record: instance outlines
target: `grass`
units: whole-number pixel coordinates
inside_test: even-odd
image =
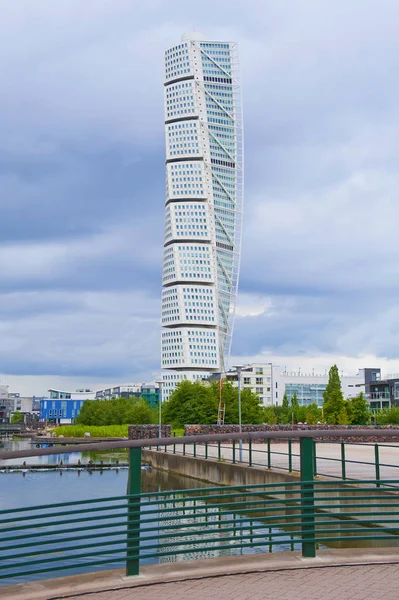
[[[175,435],[176,437],[180,437],[184,436],[184,428],[173,428],[172,431],[172,436]]]
[[[56,436],[72,437],[83,438],[86,432],[90,433],[91,437],[111,437],[115,438],[120,437],[128,437],[128,424],[124,425],[96,426],[74,425],[65,425],[57,427],[52,430]],[[172,436],[175,435],[177,437],[184,436],[184,428],[173,428],[172,432]]]
[[[86,432],[90,433],[90,437],[102,437],[107,438],[128,437],[128,424],[124,425],[96,426],[74,425],[66,425],[58,427],[52,430],[56,436],[75,437],[83,438]]]

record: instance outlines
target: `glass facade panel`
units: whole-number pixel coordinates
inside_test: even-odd
[[[323,395],[327,384],[309,384],[299,383],[291,384],[287,383],[285,386],[285,390],[287,397],[290,403],[295,392],[300,406],[307,406],[311,404],[316,403],[321,408],[324,402]]]

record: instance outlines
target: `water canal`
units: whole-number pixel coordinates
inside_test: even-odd
[[[121,496],[126,493],[128,472],[126,467],[117,467],[101,470],[49,470],[43,469],[35,471],[20,469],[11,472],[2,470],[5,462],[0,460],[0,510],[14,509],[29,506],[39,506],[44,504]],[[149,559],[145,557],[145,547],[142,552],[142,564],[162,562],[172,562],[190,559],[254,553],[264,553],[295,550],[301,550],[297,537],[291,533],[288,525],[284,528],[284,515],[281,516],[280,527],[272,527],[262,520],[262,512],[257,513],[250,519],[239,512],[218,517],[218,507],[209,504],[213,520],[223,523],[220,532],[220,542],[207,551],[196,551],[201,545],[199,537],[194,535],[184,539],[191,541],[187,553]],[[146,493],[176,490],[176,498],[179,498],[179,490],[196,489],[207,487],[203,482],[161,471],[151,470],[142,470],[142,492]],[[46,464],[59,464],[61,457],[65,465],[69,462],[75,464],[79,461],[86,464],[90,459],[94,462],[127,462],[127,451],[105,453],[75,453],[71,455],[55,455],[25,459],[27,464],[38,464],[39,459],[44,468]],[[237,541],[231,542],[231,548],[218,549],[218,545],[226,547],[223,531],[223,524],[239,521],[242,533],[250,531],[256,534],[264,534],[256,547],[243,548],[237,547]],[[3,449],[20,449],[32,447],[33,443],[28,439],[19,440],[8,438],[2,438]],[[330,547],[357,547],[357,542],[346,541],[319,544],[319,549]],[[81,567],[77,558],[76,567],[67,574],[80,573],[95,570],[95,568]],[[385,541],[371,540],[363,543],[362,546],[377,547],[389,544]],[[13,583],[36,579],[40,579],[43,575],[13,578]],[[185,520],[179,522],[178,529],[187,533]],[[279,543],[272,545],[268,542],[278,534]],[[112,564],[111,568],[124,568],[124,562]],[[399,545],[399,541],[394,538],[389,545]],[[5,556],[4,552],[0,552],[0,560]],[[103,566],[98,569],[111,567]],[[21,466],[24,459],[20,459]],[[332,526],[335,519],[331,519]],[[343,527],[340,521],[341,532]]]

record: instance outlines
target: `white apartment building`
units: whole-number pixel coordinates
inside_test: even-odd
[[[271,364],[273,363],[253,363],[244,367],[243,368],[241,374],[241,385],[242,389],[249,388],[258,395],[263,405],[270,405],[278,403],[279,381],[279,368]],[[233,371],[229,371],[226,378],[236,380],[236,376],[232,376]]]
[[[308,405],[316,402],[320,408],[323,403],[323,393],[328,383],[328,372],[321,374],[300,372],[290,372],[270,363],[254,363],[242,368],[241,377],[241,388],[251,388],[259,397],[264,405],[281,405],[286,392],[290,402],[295,392],[300,405]],[[368,394],[370,382],[378,380],[380,373],[380,369],[363,368],[355,375],[346,375],[340,372],[342,391],[345,398],[356,397],[361,391]],[[232,376],[233,371],[229,371],[228,379],[236,379],[236,375]]]
[[[180,42],[166,51],[164,88],[165,92],[166,190],[162,304],[162,340],[163,398],[167,399],[179,381],[201,379],[212,373],[225,371],[230,351],[238,282],[241,236],[243,193],[242,125],[239,69],[236,43],[206,40],[198,31],[183,35]]]

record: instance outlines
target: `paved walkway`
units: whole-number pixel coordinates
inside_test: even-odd
[[[74,596],[74,600],[235,600],[334,600],[378,600],[399,600],[399,565],[383,565],[347,567],[327,567],[225,576],[140,587]],[[57,600],[66,597],[60,595]]]
[[[0,588],[0,598],[6,600],[205,600],[377,600],[397,600],[399,596],[399,553],[391,547],[370,550],[352,549],[328,550],[319,552],[316,559],[303,559],[300,553],[294,552],[228,557],[143,566],[139,577],[124,577],[121,570],[103,571],[87,574],[61,577]]]
[[[375,460],[375,449],[373,444],[368,445],[362,444],[345,444],[346,466],[346,478],[371,479],[376,479]],[[322,443],[318,442],[316,447],[317,461],[317,475],[342,477],[341,454],[341,443]],[[379,444],[380,479],[399,479],[399,444]],[[277,469],[288,471],[288,443],[273,443],[271,447],[271,467]],[[253,466],[268,466],[267,444],[254,444],[252,446],[252,458]],[[299,443],[292,442],[292,467],[294,471],[300,471],[299,452]],[[228,461],[232,461],[232,444],[222,446],[221,453],[223,458]],[[217,444],[212,444],[208,449],[208,458],[217,458],[218,454]],[[243,444],[243,463],[248,464],[249,456],[248,444]],[[205,445],[196,445],[196,456],[205,457]],[[239,450],[237,442],[235,452],[236,463],[239,461]],[[186,450],[187,455],[192,456],[192,447],[187,445]],[[181,454],[184,448],[180,445],[176,445],[176,451]],[[167,451],[172,452],[174,448],[170,447]]]

